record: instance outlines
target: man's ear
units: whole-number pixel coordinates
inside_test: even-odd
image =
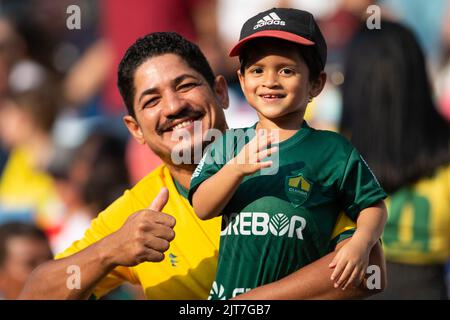
[[[135,139],[138,143],[142,145],[145,144],[145,141],[143,133],[137,121],[134,117],[130,115],[123,116],[123,120],[126,126],[131,134]]]
[[[225,79],[222,75],[218,75],[215,79],[214,86],[214,91],[219,101],[220,105],[223,109],[227,109],[229,106],[229,101],[228,88],[227,83]]]
[[[321,72],[317,78],[311,83],[311,87],[310,92],[309,91],[311,97],[315,97],[319,95],[323,89],[326,82],[327,76],[327,74],[323,71],[321,71]]]

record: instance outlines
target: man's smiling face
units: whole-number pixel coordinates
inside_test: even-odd
[[[175,54],[162,54],[148,59],[137,68],[134,75],[134,91],[133,106],[135,114],[135,118],[129,115],[125,116],[124,120],[129,130],[139,143],[147,143],[152,150],[166,162],[171,162],[170,157],[172,149],[180,142],[172,140],[172,136],[180,136],[180,130],[189,132],[192,142],[191,148],[194,142],[201,143],[208,129],[215,128],[224,130],[226,126],[223,110],[228,104],[227,86],[223,77],[216,77],[214,88],[211,88],[205,79],[200,73],[193,69],[179,56]],[[194,121],[200,121],[203,137],[194,137]]]

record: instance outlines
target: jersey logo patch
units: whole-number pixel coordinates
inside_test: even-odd
[[[286,176],[285,189],[286,195],[289,200],[294,207],[297,207],[303,204],[308,198],[312,187],[312,183],[305,178],[302,174],[298,174],[293,176]]]
[[[223,285],[220,284],[218,285],[215,280],[212,285],[208,299],[209,300],[215,299],[216,300],[226,300],[226,298],[224,294],[225,289],[224,289]]]
[[[170,253],[169,256],[170,262],[173,267],[176,267],[178,263],[178,257],[172,253]]]

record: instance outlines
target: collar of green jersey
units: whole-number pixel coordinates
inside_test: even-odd
[[[179,194],[183,197],[187,199],[188,199],[188,189],[187,189],[180,184],[174,177],[173,180],[173,181],[176,188]]]
[[[306,120],[303,120],[302,123],[301,128],[291,137],[283,141],[278,144],[279,149],[285,149],[296,143],[297,143],[309,134],[311,130],[311,127],[307,124]],[[258,123],[257,121],[251,128],[255,130]]]

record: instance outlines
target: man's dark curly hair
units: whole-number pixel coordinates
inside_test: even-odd
[[[173,32],[155,32],[147,35],[137,40],[127,51],[119,64],[118,75],[118,87],[129,114],[135,118],[135,113],[133,107],[133,102],[135,93],[134,82],[134,75],[138,67],[147,60],[153,57],[165,54],[176,54],[186,62],[188,66],[200,73],[206,80],[212,89],[214,82],[214,74],[207,60],[197,45],[189,41],[178,34]]]

